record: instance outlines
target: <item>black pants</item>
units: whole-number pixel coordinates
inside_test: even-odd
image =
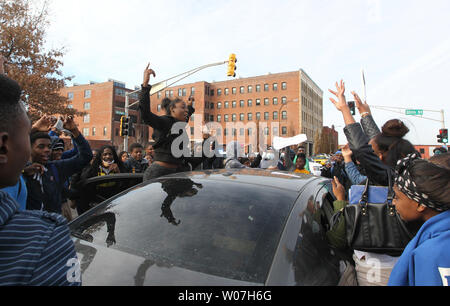
[[[184,165],[177,168],[168,168],[160,165],[156,163],[152,163],[147,169],[144,173],[143,181],[144,180],[145,181],[171,174],[182,172],[189,171],[190,169]]]

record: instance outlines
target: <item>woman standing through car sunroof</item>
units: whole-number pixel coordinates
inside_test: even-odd
[[[172,144],[174,140],[183,135],[184,130],[179,129],[178,133],[172,134],[172,128],[176,123],[183,122],[187,123],[195,110],[192,108],[193,97],[190,97],[188,103],[178,98],[173,99],[164,98],[161,105],[167,114],[163,116],[159,116],[151,112],[150,103],[150,95],[151,85],[149,85],[150,75],[156,76],[155,72],[150,68],[148,64],[144,72],[144,78],[140,95],[139,107],[142,117],[144,123],[150,126],[154,129],[153,138],[156,142],[153,146],[154,150],[154,161],[144,174],[144,180],[149,180],[158,177],[174,173],[188,171],[189,169],[185,163],[184,157],[175,157],[172,151]]]

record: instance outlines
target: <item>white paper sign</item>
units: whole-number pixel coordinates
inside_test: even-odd
[[[273,141],[273,145],[274,149],[279,150],[286,147],[293,145],[297,145],[307,141],[307,136],[304,134],[299,134],[299,135],[289,138],[274,137]]]

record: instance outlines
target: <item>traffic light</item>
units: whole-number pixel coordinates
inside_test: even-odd
[[[120,136],[128,136],[129,134],[129,118],[124,116],[122,116],[120,122]]]
[[[448,143],[448,129],[442,129],[438,132],[441,134],[437,135],[438,141],[438,143]]]
[[[235,72],[237,68],[236,64],[237,62],[236,56],[235,54],[231,54],[229,57],[228,66],[227,76],[232,77],[236,77],[236,73]]]
[[[354,115],[356,114],[355,109],[355,103],[354,101],[350,101],[349,100],[348,105],[350,109],[351,114]]]

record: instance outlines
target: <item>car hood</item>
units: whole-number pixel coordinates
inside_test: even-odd
[[[76,252],[81,264],[82,280],[83,286],[258,286],[263,284],[250,283],[211,275],[179,267],[167,262],[159,262],[135,255],[119,250],[100,246],[74,237]]]

